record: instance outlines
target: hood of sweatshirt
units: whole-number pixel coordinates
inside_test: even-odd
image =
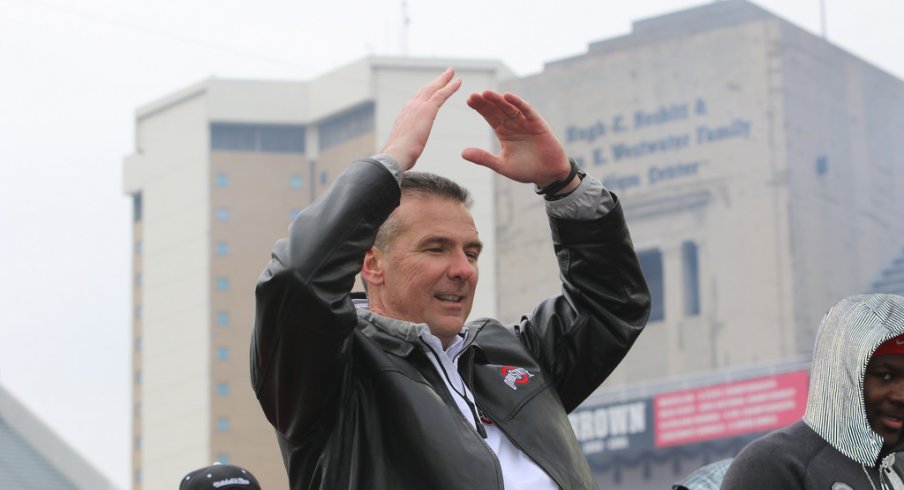
[[[817,331],[810,376],[808,399],[803,421],[838,451],[861,464],[872,466],[876,465],[884,439],[872,430],[867,419],[864,404],[864,378],[867,364],[876,348],[886,340],[904,333],[904,297],[890,294],[875,294],[848,297],[840,301],[827,312]]]

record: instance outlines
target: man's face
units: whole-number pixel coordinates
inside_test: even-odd
[[[864,380],[864,402],[867,419],[872,429],[885,439],[884,449],[888,450],[896,446],[900,439],[904,425],[904,354],[892,354],[875,357],[868,363]]]
[[[366,260],[373,260],[375,282],[371,283],[370,304],[374,311],[388,317],[419,323],[426,323],[434,334],[446,345],[460,331],[470,312],[478,279],[477,259],[482,247],[471,214],[464,205],[451,199],[413,194],[403,196],[400,205],[392,215],[400,224],[400,232],[390,240],[387,250],[372,249]]]

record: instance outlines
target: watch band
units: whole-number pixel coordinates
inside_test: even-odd
[[[553,196],[571,183],[575,176],[579,174],[580,170],[576,162],[573,158],[569,158],[569,162],[571,166],[568,176],[564,179],[555,181],[548,185],[541,188],[537,187],[535,191],[538,195],[549,196]]]

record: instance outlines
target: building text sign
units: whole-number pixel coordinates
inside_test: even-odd
[[[653,439],[652,418],[652,412],[650,408],[650,399],[634,401],[578,410],[568,416],[584,454],[588,455],[617,450],[651,447]]]
[[[683,151],[691,148],[734,140],[745,140],[751,138],[752,124],[751,119],[740,117],[715,118],[708,111],[707,103],[702,97],[690,102],[679,102],[664,104],[654,108],[636,110],[630,113],[605,116],[584,124],[567,124],[564,131],[566,145],[581,167],[587,169],[591,166],[604,166],[603,184],[609,189],[620,190],[643,185],[653,185],[699,175],[703,162],[697,158],[690,157]],[[660,163],[646,166],[642,169],[625,164],[650,157],[659,159]]]

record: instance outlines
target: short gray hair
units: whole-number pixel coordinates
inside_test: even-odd
[[[417,195],[425,197],[437,197],[458,202],[470,210],[473,200],[468,190],[452,180],[442,176],[426,172],[409,171],[403,173],[400,186],[402,196],[411,195]],[[377,233],[374,245],[383,250],[387,250],[390,243],[402,230],[402,224],[391,214],[380,228]]]

